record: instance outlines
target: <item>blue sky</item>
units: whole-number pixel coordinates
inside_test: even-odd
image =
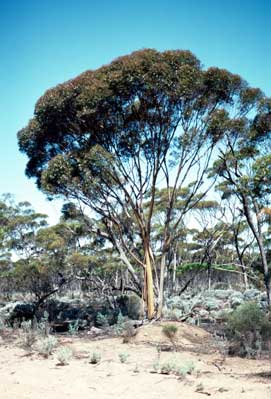
[[[149,47],[160,50],[171,49],[189,49],[199,58],[205,67],[215,65],[239,74],[253,86],[260,87],[266,94],[271,95],[271,31],[270,27],[271,5],[270,0],[237,0],[233,1],[193,0],[144,0],[131,1],[117,0],[64,0],[9,0],[1,0],[0,5],[0,52],[1,56],[0,69],[0,141],[0,194],[8,192],[15,194],[17,200],[27,200],[32,203],[35,209],[48,213],[52,222],[56,221],[60,206],[59,202],[49,203],[36,188],[34,182],[26,178],[24,174],[26,159],[18,150],[16,135],[17,131],[26,125],[33,112],[35,103],[45,90],[77,75],[87,69],[94,69],[120,55],[126,54],[138,49]]]

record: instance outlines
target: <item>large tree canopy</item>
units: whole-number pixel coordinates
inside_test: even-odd
[[[231,134],[245,124],[252,124],[257,132],[265,131],[266,118],[258,116],[258,105],[263,96],[260,90],[250,88],[239,76],[218,68],[203,69],[198,59],[189,51],[167,51],[163,52],[147,49],[116,59],[110,64],[93,71],[88,71],[73,79],[47,91],[37,102],[33,119],[18,133],[20,149],[30,158],[26,170],[28,177],[35,177],[39,187],[50,195],[60,195],[80,201],[100,215],[111,236],[111,241],[117,248],[132,270],[132,264],[141,265],[145,271],[145,297],[147,301],[149,318],[154,314],[153,297],[153,271],[161,310],[164,274],[169,250],[185,214],[200,201],[208,189],[204,178],[217,144],[232,125]],[[151,234],[155,204],[156,192],[161,187],[167,189],[163,236],[158,258],[151,247]],[[180,211],[178,193],[188,184],[188,191]],[[133,240],[128,239],[127,228],[124,234],[124,224],[134,231]],[[147,210],[144,201],[148,198]],[[141,246],[141,253],[138,249],[139,242]]]

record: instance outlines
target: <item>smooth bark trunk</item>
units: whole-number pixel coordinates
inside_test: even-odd
[[[160,283],[159,288],[158,307],[157,316],[159,319],[162,315],[163,304],[164,298],[164,284],[165,274],[166,260],[166,256],[167,255],[163,254],[161,259],[160,272]]]
[[[153,319],[155,311],[154,302],[154,289],[153,284],[152,267],[151,263],[150,250],[148,246],[146,244],[145,249],[145,272],[144,277],[145,299],[147,303],[147,315],[149,320]]]

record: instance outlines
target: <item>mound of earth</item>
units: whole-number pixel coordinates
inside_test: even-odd
[[[144,343],[152,345],[170,346],[170,342],[162,332],[163,326],[168,325],[175,325],[178,329],[176,335],[176,343],[179,348],[190,350],[196,350],[209,349],[213,346],[212,335],[201,328],[181,322],[167,321],[168,322],[152,323],[143,326],[138,329],[138,332],[133,341],[135,343]]]

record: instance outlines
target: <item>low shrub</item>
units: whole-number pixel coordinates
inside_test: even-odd
[[[71,349],[67,347],[63,347],[59,349],[57,353],[57,358],[59,362],[60,365],[67,365],[69,361],[72,357],[72,353],[73,354]]]
[[[177,348],[177,336],[178,328],[176,325],[172,324],[165,324],[162,329],[162,333],[169,339],[175,351]]]
[[[176,366],[175,373],[175,374],[181,377],[185,377],[188,373],[189,375],[193,373],[195,369],[195,365],[194,362],[190,361],[188,361],[188,362],[184,364],[177,367]]]
[[[37,340],[38,336],[38,335],[37,331],[32,328],[31,321],[25,321],[21,323],[21,327],[23,331],[23,347],[28,351],[32,350],[33,346]]]
[[[69,334],[73,336],[77,334],[79,329],[79,320],[75,320],[75,321],[69,324],[68,329]]]
[[[96,316],[96,322],[97,326],[103,328],[107,328],[109,325],[108,316],[103,314],[100,312],[98,312]]]
[[[94,352],[92,352],[89,357],[89,362],[92,364],[96,364],[100,363],[101,359],[101,353],[96,351]]]
[[[129,357],[129,354],[125,352],[121,352],[123,353],[119,353],[119,359],[121,363],[126,363]]]
[[[52,336],[50,336],[42,340],[40,340],[37,344],[37,349],[38,353],[42,355],[47,358],[47,357],[53,353],[53,351],[56,347],[58,342],[56,338]]]
[[[117,317],[117,322],[114,326],[114,331],[116,335],[122,335],[123,332],[125,328],[125,323],[126,319],[122,314],[120,311]]]
[[[175,372],[176,368],[176,363],[174,359],[172,359],[168,361],[161,364],[160,369],[160,373],[163,374],[170,374]]]
[[[158,361],[154,362],[152,368],[152,372],[163,374],[171,374],[175,375],[179,377],[184,377],[189,374],[192,374],[195,369],[195,364],[191,361],[189,361],[183,364],[179,364],[176,360],[175,358],[172,358],[163,363],[159,364],[161,363]]]
[[[226,323],[226,335],[232,344],[230,347],[230,353],[248,357],[255,357],[260,355],[262,349],[267,348],[268,344],[271,340],[271,323],[267,316],[259,307],[255,302],[249,302],[241,305],[229,315],[228,315]]]

